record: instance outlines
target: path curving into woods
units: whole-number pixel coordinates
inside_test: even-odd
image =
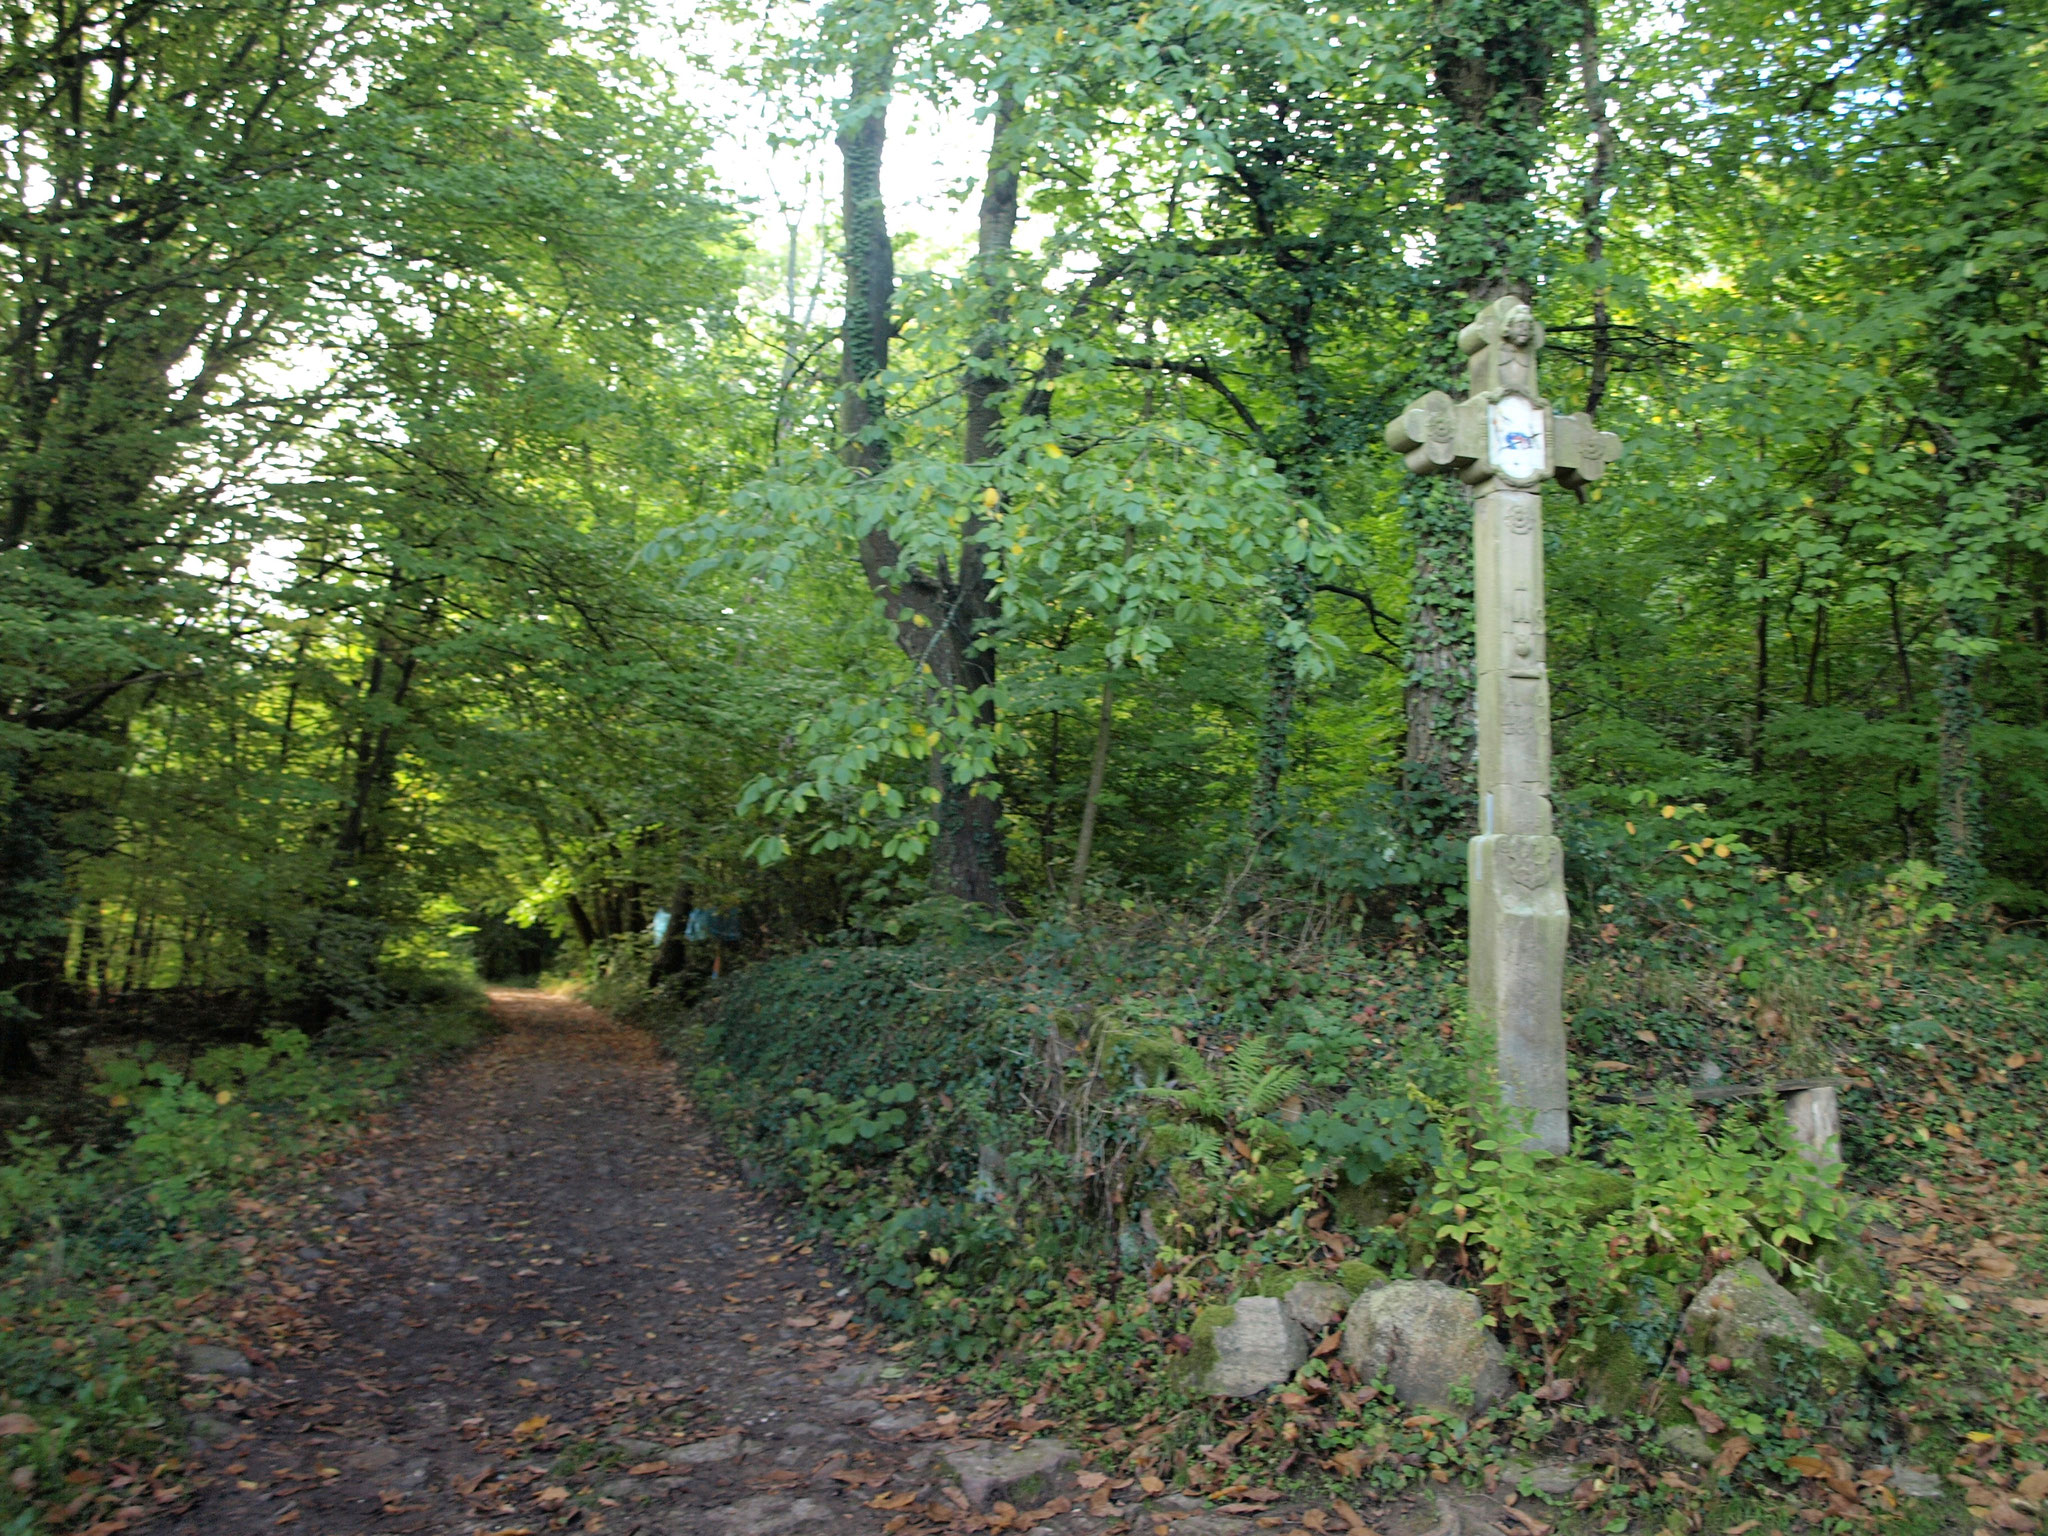
[[[327,1217],[337,1239],[298,1248],[276,1277],[296,1344],[224,1381],[238,1398],[198,1423],[209,1440],[189,1466],[193,1503],[128,1530],[211,1536],[284,1529],[307,1536],[585,1531],[761,1536],[784,1531],[875,1532],[941,1491],[930,1462],[954,1426],[940,1394],[911,1377],[881,1378],[888,1359],[816,1254],[801,1252],[776,1204],[747,1188],[681,1099],[648,1038],[579,1003],[537,992],[496,991],[490,1001],[506,1033],[430,1080],[404,1111],[330,1175]]]

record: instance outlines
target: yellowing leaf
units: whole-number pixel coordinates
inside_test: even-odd
[[[537,1415],[520,1422],[514,1429],[515,1436],[524,1437],[534,1435],[547,1426],[549,1419],[549,1415]]]

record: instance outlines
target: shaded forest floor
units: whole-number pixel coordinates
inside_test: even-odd
[[[268,1337],[271,1350],[193,1359],[195,1393],[221,1393],[193,1422],[208,1445],[187,1464],[175,1511],[104,1528],[211,1536],[288,1527],[302,1533],[700,1532],[744,1536],[803,1530],[1053,1527],[1078,1533],[1253,1531],[1255,1522],[1080,1470],[1036,1487],[1018,1512],[994,1494],[970,1511],[941,1458],[978,1439],[1000,1451],[1050,1434],[1028,1404],[952,1402],[950,1386],[893,1364],[885,1340],[863,1323],[825,1257],[797,1238],[774,1203],[748,1190],[674,1091],[671,1071],[645,1036],[575,1002],[531,992],[495,992],[491,1003],[507,1033],[430,1081],[403,1112],[330,1171],[324,1193],[329,1223],[252,1278],[243,1337]],[[1388,1535],[1486,1525],[1485,1514],[1402,1505],[1372,1511]],[[1274,1503],[1255,1526],[1294,1526]],[[1308,1510],[1311,1527],[1357,1528]]]

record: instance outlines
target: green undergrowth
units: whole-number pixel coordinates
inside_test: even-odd
[[[273,1206],[281,1191],[317,1178],[423,1065],[472,1047],[491,1029],[482,997],[466,989],[444,986],[428,997],[333,1026],[315,1040],[294,1029],[271,1029],[260,1042],[215,1048],[176,1069],[147,1051],[102,1061],[96,1087],[122,1125],[105,1146],[62,1147],[34,1125],[14,1134],[0,1177],[0,1426],[0,1532],[13,1536],[89,1523],[128,1501],[176,1488],[191,1410],[204,1406],[181,1382],[181,1350],[212,1341],[254,1353],[265,1345],[236,1296],[278,1235]]]
[[[933,1358],[1085,1436],[1129,1471],[1211,1494],[1264,1481],[1389,1490],[1456,1476],[1498,1482],[1524,1464],[1627,1446],[1644,1475],[1614,1480],[1574,1520],[1636,1519],[1647,1509],[1722,1507],[1752,1495],[1808,1498],[1813,1523],[1924,1519],[1925,1506],[1861,1488],[1852,1514],[1830,1513],[1813,1466],[1984,1465],[1987,1445],[2019,1471],[2047,1434],[2030,1323],[2000,1301],[2029,1285],[2038,1179],[2020,1155],[2040,1114],[2047,949],[2021,937],[1958,930],[1910,879],[1841,899],[1779,887],[1765,925],[1754,902],[1721,927],[1637,916],[1583,926],[1569,981],[1576,1137],[1570,1158],[1537,1157],[1473,1102],[1458,954],[1414,942],[1227,940],[1170,912],[1120,912],[1093,924],[822,947],[745,969],[689,1004],[651,996],[634,1005],[674,1048],[691,1089],[753,1176],[788,1191],[853,1266],[871,1306]],[[1509,1351],[1518,1391],[1483,1415],[1414,1413],[1325,1353],[1284,1390],[1237,1402],[1197,1394],[1204,1333],[1230,1299],[1316,1277],[1361,1286],[1414,1275],[1474,1290]],[[1758,1368],[1688,1359],[1679,1336],[1682,1311],[1708,1276],[1755,1258],[1833,1329],[1828,1354]],[[1694,1103],[1686,1088],[1821,1075],[1843,1078],[1847,1173],[1819,1179],[1796,1154],[1770,1096]],[[1956,1241],[1917,1272],[1884,1239],[1965,1185],[1947,1214]],[[1953,1256],[1994,1237],[2017,1257],[1997,1296],[1974,1297]],[[1712,1463],[1693,1468],[1669,1438],[1686,1425],[1703,1435]],[[1697,851],[1715,882],[1742,878],[1708,838]],[[1670,904],[1714,896],[1705,876]]]

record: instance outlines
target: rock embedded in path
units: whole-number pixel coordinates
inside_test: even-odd
[[[192,1344],[185,1347],[184,1354],[187,1373],[195,1375],[221,1375],[237,1377],[248,1377],[252,1375],[251,1362],[239,1351],[223,1346],[207,1344]]]
[[[1825,1394],[1838,1394],[1852,1388],[1864,1368],[1864,1356],[1854,1341],[1822,1324],[1754,1258],[1720,1271],[1695,1297],[1682,1318],[1681,1334],[1694,1357],[1720,1355],[1734,1362],[1734,1375],[1759,1396],[1772,1398],[1789,1386],[1806,1386],[1806,1381],[1780,1381],[1780,1360],[1790,1361],[1795,1375],[1809,1375]]]
[[[745,1499],[708,1513],[707,1518],[727,1536],[776,1536],[803,1526],[831,1520],[833,1512],[829,1506],[817,1500],[766,1494]]]
[[[1042,1503],[1051,1493],[1061,1471],[1079,1460],[1077,1452],[1058,1440],[1040,1438],[1015,1449],[978,1441],[958,1441],[941,1454],[942,1463],[958,1480],[971,1508],[982,1511],[998,1500],[1022,1507]]]
[[[1288,1381],[1308,1357],[1308,1337],[1303,1327],[1287,1315],[1280,1298],[1252,1296],[1241,1298],[1202,1331],[1198,1343],[1204,1355],[1214,1354],[1201,1379],[1201,1389],[1209,1394],[1236,1397],[1250,1396]]]
[[[1427,1280],[1398,1282],[1364,1292],[1352,1306],[1345,1320],[1341,1358],[1369,1382],[1384,1373],[1396,1397],[1406,1405],[1466,1414],[1481,1411],[1505,1397],[1513,1388],[1502,1346],[1485,1325],[1478,1298],[1462,1290]]]
[[[662,1453],[661,1459],[670,1465],[680,1467],[713,1464],[736,1459],[744,1454],[749,1447],[740,1433],[735,1432],[668,1449]]]

